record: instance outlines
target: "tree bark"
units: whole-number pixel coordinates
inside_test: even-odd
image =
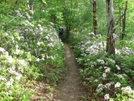
[[[113,1],[114,0],[106,0],[107,14],[107,29],[108,27],[107,34],[107,40],[106,49],[106,53],[107,51],[109,55],[110,54],[111,56],[111,54],[115,54],[115,36],[114,38],[115,34],[115,30],[114,17]]]
[[[92,0],[93,12],[93,20],[94,32],[95,36],[97,33],[97,28],[98,30],[97,25],[97,15],[96,11],[97,13],[96,8],[96,0]]]
[[[126,0],[125,8],[124,13],[124,15],[122,19],[122,39],[124,39],[125,34],[126,22],[126,13],[128,6],[128,0]]]

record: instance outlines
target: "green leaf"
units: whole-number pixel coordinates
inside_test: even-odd
[[[41,1],[45,4],[47,4],[45,0],[43,0]]]

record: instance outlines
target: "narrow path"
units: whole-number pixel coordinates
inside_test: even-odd
[[[66,73],[66,77],[65,75],[63,82],[62,80],[61,83],[58,85],[54,94],[53,100],[51,101],[84,101],[81,98],[82,94],[83,96],[85,92],[84,91],[81,84],[81,80],[79,74],[77,63],[76,63],[73,51],[69,46],[70,45],[65,44],[65,65],[66,65],[68,69]]]

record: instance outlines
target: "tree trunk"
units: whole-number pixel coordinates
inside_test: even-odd
[[[93,12],[93,20],[94,32],[95,36],[97,33],[97,28],[98,30],[97,25],[97,15],[96,11],[97,13],[96,8],[96,0],[92,0]]]
[[[115,34],[115,30],[114,26],[115,28],[114,21],[114,13],[113,4],[113,0],[106,0],[107,14],[107,25],[108,29],[107,34],[107,41],[106,50],[108,53],[108,54],[112,55],[110,54],[115,54],[115,36],[114,38]]]
[[[126,0],[125,10],[124,11],[124,15],[122,19],[122,39],[124,39],[125,34],[126,22],[126,13],[128,6],[128,0]]]

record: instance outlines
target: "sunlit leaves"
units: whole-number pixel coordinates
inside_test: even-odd
[[[43,0],[42,1],[45,5],[46,3],[47,5],[46,0]]]

